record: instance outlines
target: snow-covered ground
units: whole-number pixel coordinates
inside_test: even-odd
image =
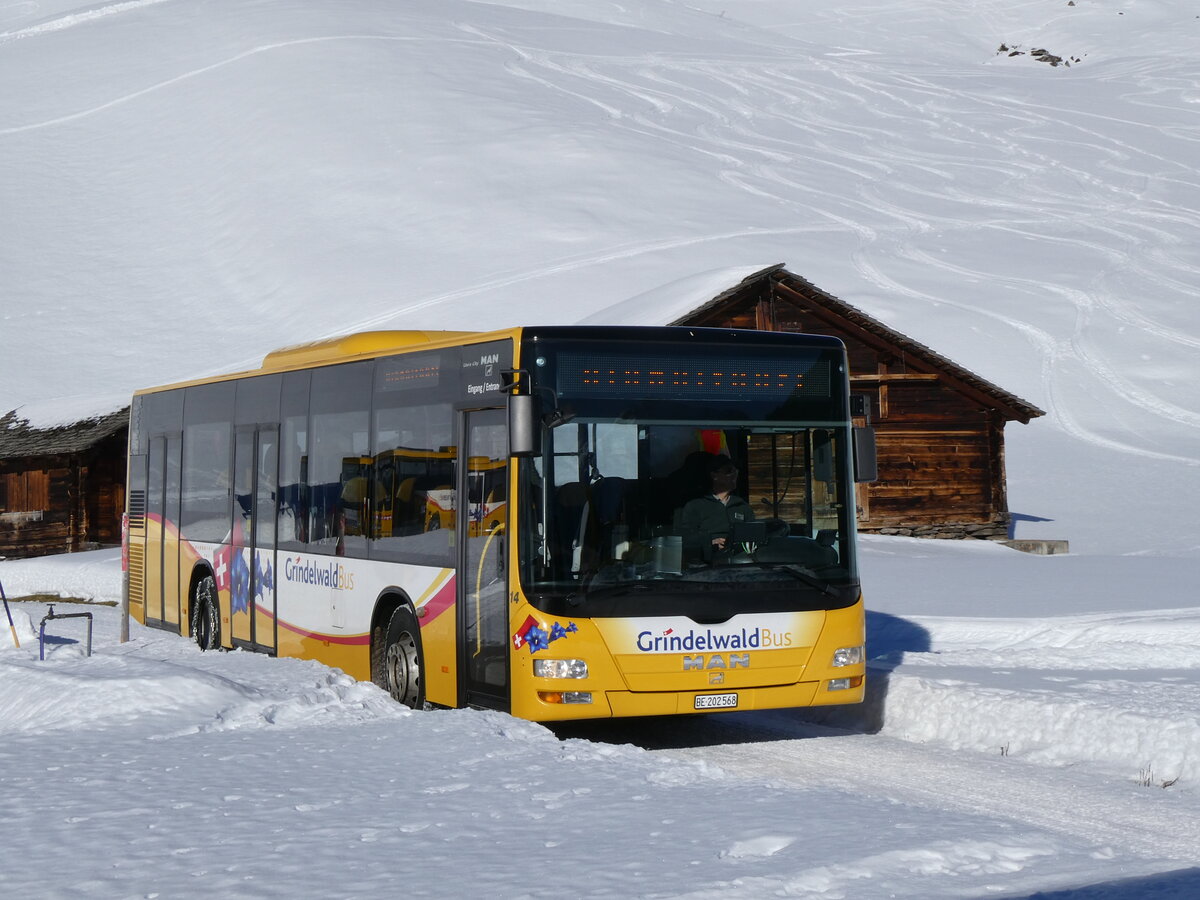
[[[12,603],[22,649],[0,640],[0,842],[7,850],[0,885],[15,896],[191,896],[211,891],[230,896],[353,896],[397,892],[446,898],[481,892],[500,897],[1012,897],[1063,888],[1073,898],[1196,897],[1200,884],[1200,599],[1179,586],[1195,576],[1194,560],[1165,558],[1033,557],[990,544],[868,537],[863,567],[870,592],[871,697],[864,707],[574,725],[550,729],[478,710],[407,713],[375,688],[313,663],[236,653],[202,654],[186,639],[134,626],[130,643],[119,644],[117,608],[95,605],[120,598],[119,554],[110,551],[0,564],[8,596],[58,590],[96,602],[56,606],[56,612],[94,612],[94,656],[84,658],[85,620],[48,620],[45,663],[38,660],[44,602]]]
[[[776,261],[1047,411],[1047,417],[1006,429],[1009,498],[1018,537],[1069,538],[1071,556],[1036,558],[991,545],[867,538],[863,562],[872,662],[869,703],[822,716],[791,712],[550,729],[475,710],[409,714],[366,686],[315,664],[235,653],[201,654],[183,639],[137,627],[119,644],[115,607],[88,605],[95,618],[95,655],[82,657],[82,619],[52,620],[43,663],[36,638],[45,602],[12,603],[21,649],[0,628],[0,895],[44,897],[104,896],[913,897],[1200,897],[1200,235],[1200,10],[1189,0],[853,0],[825,5],[799,0],[410,0],[126,0],[24,0],[0,4],[0,404],[42,425],[115,409],[138,387],[256,365],[272,348],[363,328],[492,328],[521,322],[660,321]],[[119,560],[107,552],[0,564],[5,591],[117,599]],[[1072,63],[1052,68],[1036,49]]]

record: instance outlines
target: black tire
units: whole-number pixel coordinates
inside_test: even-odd
[[[190,622],[190,635],[202,651],[215,650],[221,648],[220,635],[219,604],[215,582],[213,575],[204,575],[196,585],[193,593],[192,612]]]
[[[373,654],[376,663],[373,681],[389,693],[396,701],[413,709],[423,709],[425,705],[425,694],[423,678],[423,659],[418,622],[411,608],[403,605],[394,612],[386,628],[377,628],[375,632],[376,645]]]

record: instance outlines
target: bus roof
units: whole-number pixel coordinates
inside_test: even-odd
[[[140,389],[134,392],[134,396],[204,384],[235,380],[258,375],[297,370],[388,355],[423,348],[431,349],[518,336],[520,328],[490,332],[419,330],[385,330],[360,332],[282,348],[269,352],[258,369],[233,372]]]
[[[438,330],[384,330],[359,332],[282,348],[268,353],[258,369],[233,372],[140,389],[134,392],[135,396],[196,385],[234,380],[258,375],[290,371],[390,355],[407,351],[480,343],[508,338],[516,339],[524,334],[525,339],[587,337],[625,342],[644,340],[661,340],[687,334],[690,340],[704,341],[717,337],[736,343],[745,342],[826,347],[845,347],[836,337],[785,332],[762,332],[745,329],[675,326],[557,325],[553,326],[517,327],[485,332]]]

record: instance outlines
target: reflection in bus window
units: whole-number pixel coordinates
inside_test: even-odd
[[[308,476],[310,513],[308,542],[310,548],[339,555],[364,556],[367,548],[361,515],[361,503],[356,507],[351,498],[342,499],[347,486],[343,477],[345,460],[349,457],[367,457],[369,452],[368,429],[372,368],[369,362],[318,369],[313,372],[311,435]]]
[[[423,558],[446,559],[450,551],[455,512],[455,448],[451,446],[453,411],[449,402],[399,409],[377,409],[373,442],[377,450],[373,463],[373,478],[371,527],[373,554],[402,555]]]
[[[285,417],[282,427],[282,441],[280,463],[279,541],[282,546],[307,543],[308,505],[307,476],[307,415]]]
[[[287,372],[284,377],[281,399],[281,441],[279,467],[279,543],[282,548],[293,550],[303,549],[307,541],[308,507],[307,473],[308,467],[308,417],[310,372]]]
[[[185,535],[189,540],[215,542],[224,540],[230,529],[229,499],[231,486],[229,473],[231,428],[228,422],[189,424],[184,427],[184,464],[182,488],[182,523]]]

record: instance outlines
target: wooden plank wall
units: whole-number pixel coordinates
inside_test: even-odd
[[[125,488],[127,464],[126,432],[123,430],[100,444],[89,454],[84,494],[87,529],[80,535],[83,541],[105,545],[115,545],[121,542],[121,521],[125,506]]]
[[[1008,520],[1003,483],[1002,434],[991,413],[935,380],[903,379],[859,382],[854,389],[872,395],[880,478],[867,488],[869,503],[867,518],[860,523],[863,530],[937,537],[1006,537]]]
[[[28,472],[47,485],[44,509],[0,513],[0,554],[12,557],[28,557],[66,552],[71,549],[71,535],[76,516],[73,506],[76,492],[73,487],[75,473],[68,460],[62,457],[50,457],[28,460],[11,460],[4,466],[2,474],[18,476],[6,481],[23,480]],[[18,504],[16,498],[10,498],[6,507],[10,509]],[[22,500],[19,505],[29,505]]]
[[[880,479],[870,486],[870,522],[878,527],[941,522],[951,513],[958,523],[983,523],[991,521],[992,515],[988,478],[987,441],[985,436],[972,429],[957,430],[901,427],[876,429]]]
[[[45,506],[40,509],[0,513],[0,555],[23,558],[89,549],[96,545],[115,545],[121,543],[120,524],[125,498],[125,453],[123,439],[116,437],[99,445],[86,455],[65,455],[8,460],[0,464],[0,478],[10,481],[41,483],[46,485],[46,495],[34,504],[7,497],[6,509],[22,506]]]

